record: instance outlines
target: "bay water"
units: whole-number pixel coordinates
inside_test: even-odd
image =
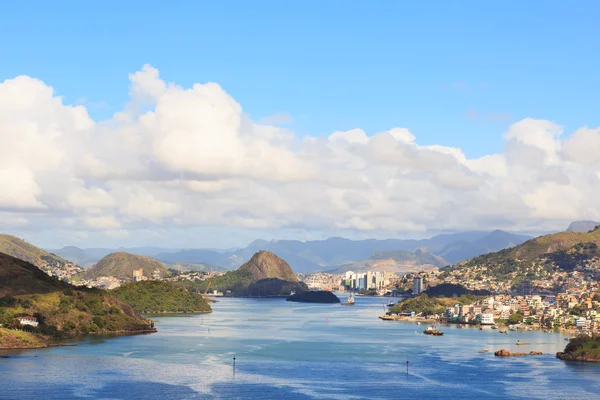
[[[386,308],[381,298],[357,297],[356,306],[346,307],[335,304],[311,304],[287,302],[283,299],[241,299],[223,298],[213,305],[214,313],[201,315],[152,315],[159,332],[152,334],[110,338],[88,337],[75,346],[0,353],[0,399],[75,399],[80,398],[129,399],[600,399],[600,365],[564,362],[555,358],[555,353],[564,349],[566,342],[562,334],[537,332],[513,332],[501,335],[498,330],[439,326],[445,336],[438,337],[422,335],[425,326],[406,322],[383,321],[377,318]],[[512,351],[543,351],[545,355],[507,358],[494,357],[493,352],[502,348]]]

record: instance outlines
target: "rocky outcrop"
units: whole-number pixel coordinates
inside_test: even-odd
[[[254,281],[258,281],[264,279],[274,278],[289,282],[299,282],[299,280],[287,262],[269,251],[262,250],[254,254],[252,258],[238,269],[240,271],[247,271],[251,273]]]
[[[544,354],[542,352],[532,351],[528,353],[522,352],[518,352],[512,353],[507,350],[503,349],[500,350],[495,352],[494,355],[500,357],[508,357],[521,356],[536,355],[540,355]]]
[[[340,303],[340,299],[334,294],[330,292],[326,291],[304,291],[306,292],[298,293],[290,296],[285,300],[294,302],[315,303]]]

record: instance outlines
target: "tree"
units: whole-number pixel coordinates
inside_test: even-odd
[[[510,315],[508,321],[511,324],[516,324],[522,322],[524,317],[523,314],[519,313],[514,313]]]

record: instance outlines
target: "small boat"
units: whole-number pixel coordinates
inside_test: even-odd
[[[392,307],[396,305],[396,303],[392,300],[390,300],[387,305],[387,307]]]
[[[340,305],[344,306],[351,306],[355,305],[354,295],[351,293],[347,300]]]
[[[495,330],[499,328],[495,325],[493,325],[492,324],[491,329],[494,329]]]
[[[418,325],[422,324],[418,321],[415,323]]]
[[[444,334],[443,332],[436,329],[435,329],[433,325],[432,325],[428,327],[423,331],[424,334],[429,335],[437,336],[441,336]]]
[[[483,331],[484,329],[484,327],[480,327],[479,329]]]

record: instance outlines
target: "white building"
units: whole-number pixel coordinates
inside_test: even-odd
[[[38,319],[32,316],[20,316],[22,317],[17,317],[21,325],[28,325],[36,327],[39,325]]]
[[[481,324],[484,325],[493,325],[494,323],[494,316],[493,314],[485,313],[486,314],[481,314]]]

